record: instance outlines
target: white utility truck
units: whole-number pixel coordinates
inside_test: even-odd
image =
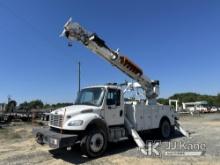
[[[50,147],[57,148],[70,147],[79,142],[83,153],[90,157],[96,157],[101,155],[105,152],[108,142],[116,142],[124,140],[131,136],[140,148],[145,148],[145,144],[137,133],[148,130],[158,130],[162,138],[168,139],[175,127],[181,131],[185,136],[189,136],[180,126],[177,122],[176,112],[169,106],[161,105],[157,104],[156,98],[159,94],[159,81],[150,80],[139,67],[126,57],[121,55],[119,51],[115,51],[109,48],[102,39],[98,37],[95,33],[89,33],[77,23],[72,22],[71,18],[64,26],[64,30],[61,36],[65,36],[69,41],[79,41],[89,49],[95,53],[102,57],[127,75],[137,82],[134,83],[112,84],[93,86],[82,89],[78,94],[77,98],[74,105],[58,109],[50,113],[49,127],[35,128],[34,127],[33,132],[36,137],[36,141],[41,144],[49,144]],[[141,89],[143,93],[138,99],[125,99],[124,95],[135,89]]]

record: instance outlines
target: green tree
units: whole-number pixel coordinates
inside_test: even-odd
[[[207,101],[208,103],[208,105],[213,106],[213,105],[218,106],[220,106],[220,92],[217,96],[207,95],[203,95],[195,93],[189,92],[185,93],[179,93],[172,95],[174,96],[169,97],[169,99],[175,99],[179,100],[179,105],[181,105],[183,101],[184,102],[188,102],[203,101]]]
[[[72,103],[59,103],[55,104],[52,104],[52,108],[55,109],[64,107],[69,106],[74,104]]]
[[[44,107],[46,109],[51,108],[51,105],[49,104],[45,104]]]
[[[16,108],[17,102],[14,100],[13,100],[9,101],[9,102],[6,106],[6,112],[14,112],[14,111]]]
[[[219,106],[220,108],[220,93],[218,93],[215,101],[216,106]]]
[[[164,105],[168,105],[169,103],[168,99],[160,98],[156,101],[159,101],[157,102]]]
[[[34,100],[28,103],[30,109],[42,109],[44,106],[43,102],[40,100]]]
[[[20,104],[18,109],[21,110],[25,110],[27,113],[30,109],[29,105],[26,101]]]

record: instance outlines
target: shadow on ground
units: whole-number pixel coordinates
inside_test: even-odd
[[[57,149],[51,150],[49,151],[55,159],[61,159],[67,162],[76,164],[80,164],[85,163],[91,160],[95,160],[96,159],[91,159],[81,155],[80,146],[79,144],[76,144],[72,149],[71,151],[67,151],[66,149]],[[130,138],[130,139],[116,143],[110,143],[103,157],[111,155],[119,154],[135,148],[137,147],[136,143]],[[156,133],[150,132],[152,133],[147,133],[141,134],[143,141],[150,140],[161,140]],[[170,139],[174,139],[183,137],[184,136],[180,133],[176,131]],[[164,141],[163,139],[162,141]],[[138,150],[137,152],[139,152]]]

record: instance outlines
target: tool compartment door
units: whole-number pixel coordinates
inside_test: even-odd
[[[145,129],[144,122],[144,105],[140,103],[135,104],[137,105],[133,105],[135,114],[135,123],[136,129],[137,131],[141,131]]]
[[[138,131],[142,131],[146,129],[145,123],[146,107],[144,103],[136,102],[138,101],[134,101],[130,104],[125,104],[126,115],[129,120],[137,132]],[[149,122],[149,121],[150,120],[146,121]]]
[[[151,106],[149,105],[143,105],[144,120],[144,130],[152,129],[152,121],[153,123],[152,119],[153,121],[152,115],[153,111],[152,113],[153,110]]]

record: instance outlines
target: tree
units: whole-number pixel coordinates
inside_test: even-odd
[[[51,105],[49,104],[45,104],[44,107],[46,109],[51,108]]]
[[[26,101],[20,104],[18,109],[21,110],[25,110],[27,112],[30,110],[29,105]]]
[[[175,99],[179,100],[179,105],[183,104],[181,103],[184,102],[190,102],[203,101],[207,101],[209,106],[220,106],[220,92],[217,96],[207,95],[203,95],[195,93],[189,92],[187,93],[179,93],[172,95],[174,96],[169,97],[169,99]],[[158,99],[158,102],[163,104],[167,104],[163,102],[166,102],[166,99]]]
[[[216,106],[219,106],[220,108],[220,93],[218,93],[215,101]]]
[[[29,105],[29,109],[42,109],[44,106],[43,102],[40,100],[34,100],[28,103]]]
[[[15,100],[13,100],[9,101],[9,102],[6,106],[6,112],[13,112],[15,110],[17,103]]]
[[[73,105],[73,103],[56,103],[58,104],[53,104],[50,106],[54,109],[60,108]]]
[[[170,104],[169,103],[168,99],[160,98],[157,100],[160,104],[166,105]]]

